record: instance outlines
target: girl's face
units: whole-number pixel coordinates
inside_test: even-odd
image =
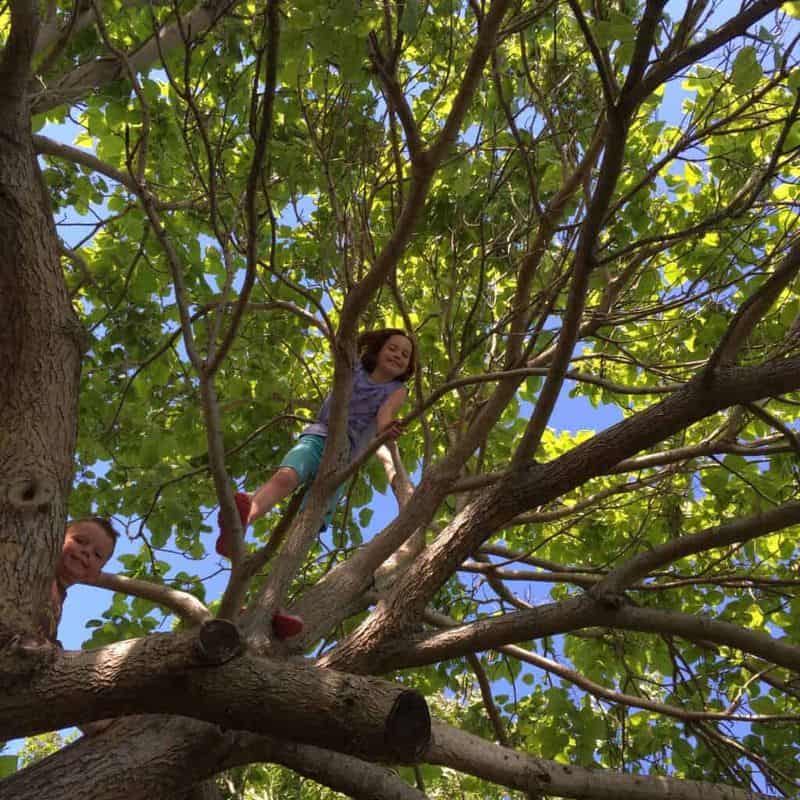
[[[89,583],[96,581],[102,568],[112,555],[114,543],[106,531],[98,525],[90,522],[82,522],[67,529],[61,555],[57,568],[57,575],[63,585],[68,586],[78,582]]]
[[[384,374],[396,378],[404,374],[408,368],[413,351],[413,346],[408,338],[399,334],[394,334],[386,340],[378,354],[376,361],[376,370],[380,370]]]

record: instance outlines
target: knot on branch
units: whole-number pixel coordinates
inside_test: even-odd
[[[63,331],[66,337],[72,341],[77,347],[80,354],[84,355],[88,352],[92,345],[92,336],[80,321],[74,313],[69,315],[63,325]]]
[[[41,477],[26,477],[11,481],[5,487],[6,499],[12,507],[22,511],[38,510],[43,509],[50,505],[56,495],[56,484],[52,479]]]
[[[617,610],[623,606],[628,601],[624,593],[612,587],[604,587],[600,584],[590,588],[587,593],[593,600],[608,610]]]
[[[21,680],[29,680],[30,674],[50,664],[58,655],[61,651],[60,647],[41,636],[29,633],[14,634],[7,630],[0,630],[0,689],[5,688]]]
[[[429,746],[431,735],[431,718],[427,704],[423,696],[418,691],[408,690],[398,694],[387,717],[385,729],[385,742],[388,749],[398,762],[411,763],[418,762]]]
[[[210,665],[221,665],[233,659],[244,651],[244,644],[240,633],[236,625],[229,621],[221,619],[215,619],[205,622],[200,628],[195,645],[195,652],[198,658],[202,663]]]

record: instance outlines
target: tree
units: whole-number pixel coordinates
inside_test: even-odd
[[[800,442],[794,421],[800,385],[797,201],[800,154],[797,3],[688,3],[679,16],[663,2],[312,2],[12,1],[0,4],[0,261],[2,429],[0,452],[0,738],[13,738],[103,718],[124,716],[101,735],[85,737],[0,782],[0,797],[183,798],[264,789],[274,780],[308,798],[331,789],[358,798],[446,797],[454,780],[465,797],[737,798],[797,793],[800,648],[796,485]],[[67,517],[112,510],[141,550],[125,557],[126,574],[102,579],[116,594],[85,651],[59,652],[31,635],[46,597]],[[413,333],[422,356],[400,452],[376,440],[377,459],[344,463],[344,417],[359,328],[398,323]],[[331,385],[334,408],[324,462],[302,510],[296,500],[243,535],[233,503],[233,484],[252,486],[264,478]],[[208,603],[197,559],[207,556],[217,505],[236,534],[224,595]],[[568,393],[620,419],[603,430],[560,431],[552,420]],[[279,604],[304,615],[304,635],[282,643],[272,639],[268,621]],[[366,542],[371,499],[391,485],[399,514]],[[327,496],[348,479],[348,499],[328,539],[317,535]],[[78,218],[89,232],[74,238],[63,223]],[[217,789],[208,780],[228,769],[229,779]],[[170,632],[155,632],[163,609]],[[159,553],[179,552],[180,569]]]

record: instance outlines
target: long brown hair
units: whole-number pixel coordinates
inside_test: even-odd
[[[363,367],[368,373],[372,373],[377,365],[378,354],[384,345],[392,336],[399,335],[407,339],[411,345],[411,353],[408,366],[404,373],[395,379],[404,382],[415,373],[416,365],[416,348],[413,338],[404,330],[397,328],[385,328],[362,333],[358,338],[357,343],[358,353]]]

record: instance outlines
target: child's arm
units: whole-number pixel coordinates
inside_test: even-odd
[[[391,439],[396,439],[402,432],[402,425],[396,419],[398,413],[407,397],[407,391],[405,387],[401,387],[394,391],[384,402],[378,411],[376,420],[378,436],[387,432]]]

